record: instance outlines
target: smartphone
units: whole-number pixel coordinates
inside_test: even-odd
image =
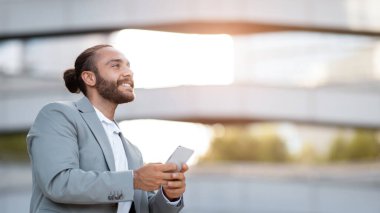
[[[180,171],[182,167],[182,164],[186,163],[188,160],[192,155],[194,151],[188,148],[182,146],[178,146],[174,152],[173,152],[169,158],[166,163],[175,163],[177,166],[177,171]]]

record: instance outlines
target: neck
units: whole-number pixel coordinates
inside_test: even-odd
[[[108,119],[113,120],[114,120],[114,116],[116,108],[117,108],[117,104],[105,99],[99,95],[88,95],[88,98],[94,107],[95,107],[107,117]]]

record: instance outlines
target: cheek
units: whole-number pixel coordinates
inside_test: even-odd
[[[111,74],[109,75],[105,78],[103,79],[106,81],[110,84],[118,86],[117,85],[119,84],[119,80],[117,75],[113,74],[111,76]]]

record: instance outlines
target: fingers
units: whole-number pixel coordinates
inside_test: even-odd
[[[164,186],[170,189],[180,189],[185,188],[185,177],[184,173],[188,170],[188,166],[184,163],[182,166],[181,172],[176,172],[176,168],[177,168],[176,164],[170,163],[166,164],[156,163],[151,163],[146,165],[134,171],[134,188],[141,189],[147,191],[157,190],[160,186]],[[173,195],[177,195],[177,191],[170,194]]]
[[[166,187],[166,188],[173,189],[178,188],[182,188],[186,186],[184,185],[186,185],[184,181],[168,181]]]
[[[182,164],[182,167],[181,172],[183,173],[187,171],[188,171],[189,168],[187,164]]]
[[[171,175],[171,179],[167,181],[167,182],[164,186],[167,188],[173,189],[176,188],[181,188],[185,187],[186,182],[185,184],[186,179],[184,174],[182,173],[172,173]]]
[[[159,167],[160,171],[165,172],[173,172],[177,170],[177,165],[173,163],[168,163],[166,164],[160,164]]]
[[[163,188],[163,191],[164,189],[166,195],[170,197],[171,199],[174,198],[178,198],[182,196],[185,191],[185,188]]]
[[[177,165],[173,163],[168,163],[166,164],[160,164],[159,167],[161,171],[166,172],[173,172],[177,171]],[[182,168],[181,168],[180,172],[184,172],[188,171],[189,168],[187,164],[182,164]]]
[[[182,173],[165,173],[165,177],[166,176],[165,180],[170,181],[184,181],[185,179],[185,175]]]
[[[163,186],[163,190],[166,197],[170,199],[177,199],[182,196],[185,191],[186,187],[186,184],[184,180],[180,181],[169,181],[168,184],[169,185]]]
[[[161,185],[167,185],[167,180],[171,180],[171,174],[162,172],[160,166],[161,168],[162,164],[152,163],[154,164],[148,164],[134,171],[134,187],[137,189],[141,189],[146,191],[150,191],[158,189]]]
[[[177,171],[177,165],[173,163],[169,163],[165,164],[156,164],[159,170],[163,172],[173,172]],[[188,171],[189,168],[187,164],[182,164],[182,167],[180,172],[184,172]]]

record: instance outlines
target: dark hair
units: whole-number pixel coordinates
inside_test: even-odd
[[[85,84],[82,78],[81,77],[81,73],[84,71],[91,71],[96,73],[97,72],[97,68],[94,62],[94,57],[99,49],[106,47],[112,47],[111,45],[103,44],[101,45],[97,45],[89,48],[82,52],[77,58],[75,62],[75,68],[68,69],[64,72],[63,76],[65,83],[66,86],[69,91],[73,93],[77,93],[81,92],[85,95],[87,95],[86,90]]]

